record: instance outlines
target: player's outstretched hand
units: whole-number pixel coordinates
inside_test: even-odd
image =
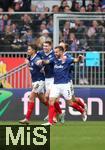
[[[62,58],[62,62],[65,62],[67,58],[68,57],[64,55]]]

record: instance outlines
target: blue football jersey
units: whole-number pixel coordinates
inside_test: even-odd
[[[53,60],[54,66],[54,84],[64,84],[69,82],[70,80],[69,70],[70,66],[74,61],[74,59],[72,57],[70,58],[67,57],[66,61],[65,62],[61,62],[63,61],[59,59],[55,59]]]
[[[32,82],[34,82],[42,80],[44,81],[45,80],[44,73],[42,71],[43,66],[39,65],[37,65],[37,61],[41,59],[40,58],[39,56],[35,54],[34,57],[28,59],[29,61],[29,66],[32,80]]]
[[[72,63],[69,68],[69,79],[72,80],[73,78],[74,68],[74,64]]]
[[[54,77],[54,67],[53,63],[50,63],[45,65],[44,66],[45,78],[50,78]],[[54,60],[54,52],[52,49],[49,54],[48,52],[48,54],[43,51],[40,51],[37,53],[40,58],[44,60],[50,60],[50,62],[53,58]]]
[[[69,68],[69,79],[72,80],[73,78],[74,67],[74,63],[72,63]],[[65,56],[67,56],[69,58],[74,59],[74,57],[72,57],[70,53],[66,52],[65,51]]]

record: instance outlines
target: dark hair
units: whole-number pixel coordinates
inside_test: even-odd
[[[50,41],[46,41],[43,43],[48,44],[51,46],[52,44],[52,42]]]
[[[38,49],[36,45],[34,44],[29,43],[28,46],[30,46],[33,50],[37,51]]]
[[[65,45],[65,51],[68,51],[69,46],[66,42]]]
[[[61,46],[56,46],[55,49],[59,49],[60,51],[64,52],[64,48]]]

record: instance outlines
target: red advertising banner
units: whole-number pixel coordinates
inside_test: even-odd
[[[6,57],[8,58],[4,57],[2,58],[1,56],[0,59],[0,65],[2,63],[6,65],[6,70],[7,72],[13,69],[13,68],[17,67],[25,62],[25,58],[11,58],[13,57],[10,58]],[[3,66],[4,68],[4,65]]]
[[[0,82],[2,83],[3,87],[8,88],[27,88],[27,87],[29,88],[31,84],[29,69],[26,67],[27,68],[20,69],[20,70],[16,72],[16,71],[9,76],[4,79],[1,81]],[[4,57],[0,57],[0,76],[5,74],[6,73],[7,73],[12,70],[21,65],[24,64],[25,60],[25,58],[20,58],[22,57],[16,58],[12,57],[10,58],[6,57],[8,58]]]

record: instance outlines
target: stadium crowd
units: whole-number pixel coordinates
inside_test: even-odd
[[[81,6],[77,0],[72,0],[72,1],[71,5],[69,5],[67,0],[61,0],[61,2],[60,6],[58,5],[53,5],[51,11],[49,7],[46,7],[42,1],[39,2],[35,5],[32,4],[32,0],[0,0],[0,51],[10,51],[14,52],[21,51],[26,51],[26,48],[28,43],[33,43],[37,44],[38,48],[42,50],[42,45],[46,40],[49,41],[53,41],[53,14],[56,13],[61,13],[82,12],[80,13],[89,12],[105,12],[105,1],[103,0],[93,0],[95,1],[90,0],[87,6],[84,0]],[[76,20],[70,21],[66,20],[68,21],[62,21],[60,24],[60,39],[58,40],[68,43],[69,47],[68,49],[71,51],[79,51],[83,50],[94,51],[104,51],[105,49],[105,24],[104,20],[100,21],[95,20],[93,21],[84,21]],[[42,12],[33,15],[27,14],[13,14],[13,12],[24,12],[22,11],[31,12]],[[6,10],[9,14],[3,14]]]

